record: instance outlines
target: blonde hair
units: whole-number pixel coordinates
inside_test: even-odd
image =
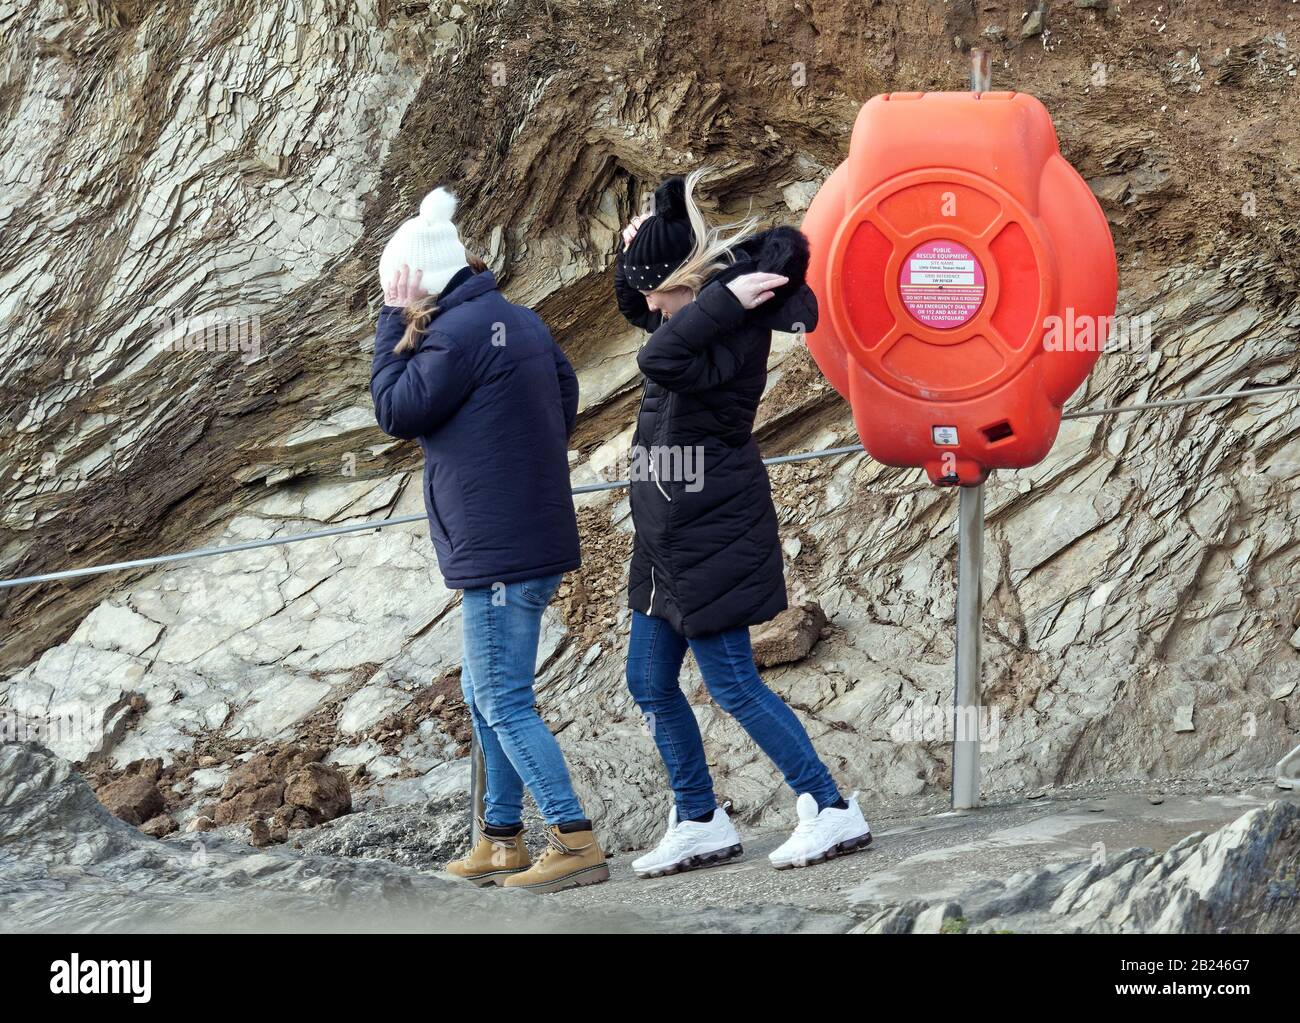
[[[438,296],[428,295],[404,307],[405,330],[402,337],[394,349],[395,354],[413,353],[418,349],[427,327],[439,310],[437,303]],[[465,258],[467,264],[476,274],[484,271],[488,268],[482,259],[467,253]]]
[[[654,291],[664,292],[677,287],[685,287],[697,294],[708,278],[736,262],[733,250],[758,232],[761,220],[756,216],[751,216],[742,221],[719,225],[710,224],[705,218],[694,198],[695,185],[712,170],[702,166],[688,175],[685,181],[685,204],[694,239],[692,250],[685,259]]]

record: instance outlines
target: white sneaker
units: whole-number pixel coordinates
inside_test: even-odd
[[[739,837],[724,807],[716,808],[710,821],[701,823],[689,821],[679,823],[676,808],[671,809],[666,833],[654,849],[633,861],[632,867],[639,878],[652,878],[720,864],[740,856],[743,851]]]
[[[796,805],[798,823],[789,839],[769,855],[770,863],[779,870],[807,866],[862,849],[870,845],[872,838],[869,827],[857,803],[858,792],[854,792],[847,800],[847,808],[843,810],[831,807],[818,812],[816,800],[809,792],[799,795]]]

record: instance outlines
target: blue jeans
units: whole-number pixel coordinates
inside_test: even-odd
[[[533,684],[542,614],[562,579],[557,575],[534,580],[464,590],[462,609],[463,634],[462,693],[471,712],[474,733],[484,758],[486,770],[485,819],[489,825],[508,827],[522,823],[524,785],[529,789],[547,824],[563,824],[585,819],[557,741],[536,710]]]
[[[734,717],[783,774],[786,782],[796,794],[811,793],[821,809],[834,804],[841,798],[836,785],[794,712],[761,680],[753,660],[748,629],[743,627],[704,637],[685,639],[664,620],[633,610],[626,677],[632,696],[642,711],[666,767],[675,797],[679,819],[697,818],[713,812],[717,804],[698,727],[691,708],[679,685],[679,673],[688,647],[693,652],[708,690],[719,706]]]

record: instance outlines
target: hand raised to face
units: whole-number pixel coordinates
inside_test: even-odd
[[[421,287],[422,270],[417,270],[412,278],[410,267],[404,263],[386,285],[384,291],[386,303],[391,306],[402,307],[411,305],[423,298],[428,297],[428,292]]]
[[[623,230],[622,236],[624,250],[630,245],[642,223],[649,218],[650,214],[642,214],[633,218],[629,225]]]

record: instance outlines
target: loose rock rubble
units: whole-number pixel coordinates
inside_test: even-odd
[[[827,624],[827,618],[820,605],[813,601],[807,601],[781,613],[772,621],[754,630],[751,637],[754,659],[759,668],[800,661],[808,655],[821,637]]]
[[[199,832],[231,825],[247,826],[253,845],[286,840],[290,831],[315,826],[352,811],[351,790],[342,771],[320,762],[327,750],[291,746],[258,752],[242,762],[237,757],[214,801],[196,804],[189,816],[185,830]],[[118,772],[101,768],[90,773],[97,797],[112,814],[157,839],[178,830],[180,809],[193,800],[195,771],[212,772],[221,761],[206,755],[201,766],[193,762],[177,762],[165,766],[160,758],[134,761]]]
[[[222,787],[219,800],[201,810],[199,815],[209,818],[218,826],[236,823],[257,824],[254,844],[266,844],[269,840],[285,841],[289,830],[315,826],[349,812],[352,806],[349,784],[340,770],[319,762],[327,751],[322,748],[306,749],[287,747],[274,753],[260,752],[234,770]],[[267,838],[259,843],[264,830]]]

